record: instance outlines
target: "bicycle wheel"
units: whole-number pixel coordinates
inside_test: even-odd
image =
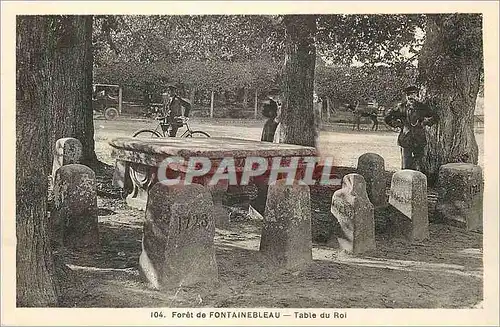
[[[207,133],[202,131],[191,131],[191,132],[186,134],[185,137],[200,138],[208,138],[211,136]]]
[[[143,129],[138,131],[133,134],[133,137],[146,138],[150,138],[161,137],[161,135],[157,132],[153,130],[145,129]]]

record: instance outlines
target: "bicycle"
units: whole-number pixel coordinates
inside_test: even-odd
[[[157,126],[154,130],[152,129],[142,129],[134,133],[132,137],[142,137],[146,138],[161,137],[170,137],[168,134],[168,128],[171,124],[167,121],[167,117],[158,117],[159,122]],[[187,117],[179,117],[177,121],[187,128],[185,132],[179,137],[187,137],[206,138],[211,136],[203,131],[195,130],[193,131],[189,126],[188,122],[189,118]]]

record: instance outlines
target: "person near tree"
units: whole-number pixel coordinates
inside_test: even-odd
[[[400,128],[397,142],[401,149],[401,168],[422,171],[422,166],[425,147],[427,144],[426,133],[425,129],[435,124],[439,118],[437,114],[429,105],[419,100],[419,90],[417,86],[411,85],[404,89],[405,101],[398,104],[395,108],[388,111],[384,118],[385,123],[391,127]]]
[[[279,124],[280,112],[280,103],[278,93],[279,95],[279,90],[273,89],[270,93],[266,99],[263,104],[262,115],[267,118],[267,119],[264,125],[261,137],[261,141],[272,142],[276,140],[276,132]]]

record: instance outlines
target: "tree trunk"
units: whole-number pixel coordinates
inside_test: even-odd
[[[93,64],[92,41],[92,16],[50,16],[52,23],[52,34],[55,39],[54,48],[54,57],[50,64],[52,70],[50,74],[50,87],[51,101],[47,109],[52,109],[51,129],[52,133],[48,142],[52,148],[56,140],[63,137],[73,137],[79,139],[83,147],[83,163],[92,166],[97,160],[94,147],[94,133],[92,103],[92,72]],[[52,151],[48,151],[50,155],[48,162],[52,162]]]
[[[82,20],[81,24],[77,22],[76,26],[80,26],[78,35],[81,35],[84,42],[84,61],[83,65],[81,91],[79,97],[81,100],[78,107],[77,103],[78,110],[83,117],[83,121],[82,124],[77,124],[78,128],[75,134],[77,138],[81,140],[83,148],[83,162],[90,166],[91,166],[98,161],[95,151],[94,126],[92,105],[93,63],[93,48],[92,43],[93,21],[93,16],[88,15],[78,19]],[[78,115],[74,118],[78,121]]]
[[[427,131],[428,142],[424,165],[424,170],[429,179],[429,185],[434,184],[440,165],[452,162],[465,162],[477,164],[478,160],[478,148],[474,133],[474,111],[480,84],[480,77],[483,69],[482,40],[482,23],[480,15],[470,14],[447,14],[443,15],[427,15],[426,39],[419,58],[419,81],[423,87],[423,92],[430,104],[439,114],[439,122]]]
[[[285,96],[282,113],[280,133],[280,143],[295,144],[309,146],[315,146],[316,142],[316,134],[313,105],[313,89],[315,65],[316,54],[315,41],[314,37],[316,32],[316,16],[312,15],[288,15],[283,19],[286,27],[285,44],[286,49],[285,64]]]
[[[196,90],[193,86],[193,88],[191,88],[190,93],[190,101],[192,105],[194,105],[195,99]]]
[[[16,255],[17,307],[43,307],[57,305],[58,289],[55,277],[54,263],[48,238],[47,203],[47,177],[50,173],[50,166],[47,156],[51,151],[52,144],[49,145],[51,120],[52,90],[50,82],[54,68],[53,35],[51,31],[51,18],[47,16],[17,16],[16,69],[16,224],[16,236],[17,240]]]

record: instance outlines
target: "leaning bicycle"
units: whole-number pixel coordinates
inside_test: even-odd
[[[171,123],[167,122],[167,117],[158,117],[159,123],[155,129],[142,129],[134,133],[133,137],[147,138],[162,137],[170,137],[168,133],[168,129]],[[186,127],[186,130],[182,133],[180,137],[201,138],[206,138],[211,136],[207,133],[199,130],[192,130],[188,124],[189,118],[187,117],[178,117],[178,123],[182,123],[182,127]]]

